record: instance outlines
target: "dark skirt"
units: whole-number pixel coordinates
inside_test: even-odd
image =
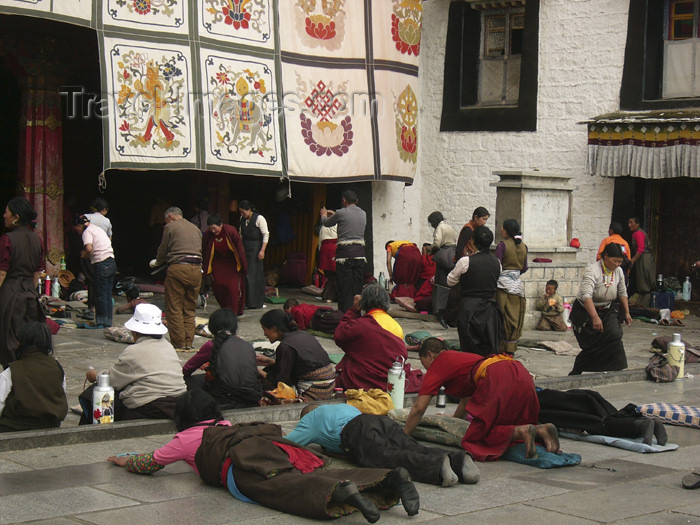
[[[459,313],[457,323],[461,351],[474,353],[484,356],[499,353],[499,347],[503,337],[503,318],[496,302],[490,299],[469,296],[461,298],[459,305]]]
[[[258,254],[262,246],[262,240],[243,240],[248,270],[245,280],[245,295],[246,299],[245,304],[246,308],[260,308],[264,305],[265,293],[265,284],[264,265],[263,261],[258,259]]]
[[[40,304],[38,294],[31,277],[27,278],[6,278],[0,289],[0,363],[5,369],[11,361],[16,360],[16,351],[19,345],[16,335],[19,329],[25,324],[31,321],[45,322],[46,318]]]
[[[575,360],[574,366],[569,375],[577,375],[584,371],[615,371],[627,368],[627,361],[622,339],[623,332],[618,317],[616,308],[612,306],[598,311],[598,315],[603,323],[603,331],[593,330],[590,318],[581,325],[574,324],[574,333],[581,349]],[[585,307],[577,300],[573,307],[577,312],[572,312],[572,320],[578,317],[579,310]]]

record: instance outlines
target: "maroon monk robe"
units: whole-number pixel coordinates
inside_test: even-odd
[[[344,351],[345,355],[335,368],[338,375],[336,379],[336,386],[344,389],[355,388],[369,389],[374,388],[387,389],[387,374],[393,363],[400,356],[407,358],[406,344],[398,337],[381,327],[371,315],[361,316],[361,312],[352,306],[345,314],[335,331],[334,338],[337,345]]]
[[[531,375],[520,362],[510,359],[491,363],[486,369],[485,375],[475,382],[474,376],[480,364],[487,358],[468,352],[442,351],[435,359],[426,373],[419,395],[436,395],[441,385],[445,387],[446,394],[461,398],[470,397],[465,408],[473,419],[462,441],[462,446],[477,461],[486,461],[498,459],[510,445],[515,426],[531,424],[536,426],[539,413],[539,404]]]
[[[243,246],[240,235],[235,228],[227,224],[222,224],[222,228],[218,236],[209,231],[204,234],[202,247],[203,261],[203,267],[206,275],[212,274],[213,278],[213,292],[221,308],[229,308],[238,315],[243,314],[245,301],[245,282],[244,277],[247,273],[247,263]]]

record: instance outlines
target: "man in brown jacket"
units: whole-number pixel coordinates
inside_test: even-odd
[[[201,251],[202,235],[198,227],[183,218],[182,210],[176,206],[166,209],[165,216],[166,225],[163,230],[163,236],[155,260],[151,262],[151,266],[159,266],[167,264],[167,273],[165,281],[165,310],[171,342],[177,351],[191,350],[195,331],[195,317],[196,303],[202,279],[202,256]]]

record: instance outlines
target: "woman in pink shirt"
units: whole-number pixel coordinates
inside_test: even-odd
[[[169,443],[151,453],[119,455],[106,458],[111,462],[119,466],[125,467],[128,471],[141,474],[149,474],[162,469],[167,465],[182,460],[192,467],[194,471],[198,473],[195,461],[195,455],[201,443],[204,430],[210,427],[219,425],[230,426],[230,422],[224,419],[214,399],[202,390],[193,390],[185,393],[178,399],[174,419],[178,432]]]
[[[630,297],[630,300],[645,307],[650,307],[651,293],[654,289],[656,267],[651,245],[648,236],[640,226],[640,221],[638,217],[630,217],[628,220],[628,226],[632,234],[632,242],[630,243],[632,268],[630,278],[630,286],[634,295]]]

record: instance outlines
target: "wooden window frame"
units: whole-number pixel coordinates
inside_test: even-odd
[[[482,37],[482,18],[480,13],[463,0],[457,0],[450,3],[445,61],[445,67],[441,131],[536,131],[537,119],[539,4],[539,0],[528,0],[525,6],[525,26],[523,30],[519,97],[517,105],[506,105],[481,107],[476,105],[479,87],[478,76]]]

